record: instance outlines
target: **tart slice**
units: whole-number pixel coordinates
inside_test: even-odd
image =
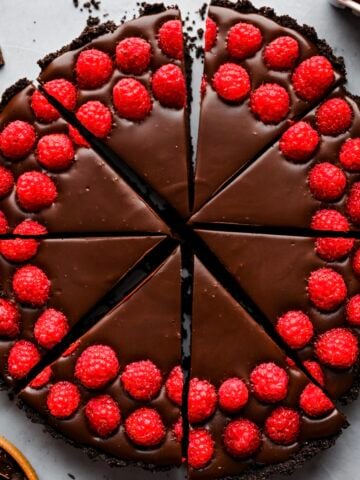
[[[333,238],[323,238],[319,239],[239,233],[207,232],[202,231],[201,236],[245,292],[273,325],[277,332],[294,352],[317,381],[326,388],[332,398],[340,398],[345,401],[353,400],[359,393],[359,353],[358,342],[359,324],[358,309],[360,305],[359,256],[359,243],[351,239]]]
[[[189,419],[191,423],[188,456],[190,478],[197,479],[228,478],[232,477],[241,478],[265,479],[276,473],[290,473],[319,451],[332,445],[346,422],[329,398],[286,358],[285,354],[267,335],[263,330],[226,291],[200,262],[195,258],[193,315],[192,322],[192,348],[191,379],[189,397]]]
[[[47,379],[43,382],[34,381],[20,393],[21,400],[30,408],[30,417],[34,419],[36,414],[40,414],[45,424],[65,436],[67,441],[87,451],[90,455],[101,454],[111,463],[121,465],[133,462],[149,468],[180,465],[182,460],[180,406],[182,398],[180,323],[181,318],[180,295],[181,286],[180,273],[180,251],[178,248],[144,284],[116,307],[76,342],[76,348],[71,354],[66,353],[37,377]]]

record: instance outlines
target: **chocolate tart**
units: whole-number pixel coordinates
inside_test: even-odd
[[[10,442],[5,437],[0,437],[0,477],[4,480],[38,480],[38,476],[28,461],[20,451]]]

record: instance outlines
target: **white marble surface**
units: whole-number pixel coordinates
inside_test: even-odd
[[[75,9],[71,0],[0,0],[0,42],[6,61],[6,66],[0,70],[0,92],[19,78],[26,76],[33,79],[38,75],[37,59],[49,52],[56,50],[80,33],[85,24],[89,12]],[[79,480],[111,480],[129,478],[133,480],[160,480],[181,478],[181,475],[144,473],[140,469],[129,476],[122,470],[115,470],[109,468],[101,462],[92,462],[81,452],[46,434],[40,425],[33,425],[3,392],[0,396],[0,434],[6,436],[27,454],[37,471],[41,480],[66,480],[70,478],[69,473]],[[360,19],[330,6],[327,0],[253,0],[257,6],[264,5],[273,7],[280,13],[289,13],[300,21],[314,25],[321,36],[326,37],[338,55],[345,55],[349,74],[349,89],[355,93],[360,94]],[[360,401],[345,410],[352,425],[339,440],[336,447],[313,460],[301,471],[292,477],[293,480],[355,480],[359,479],[360,425]],[[127,12],[136,10],[136,0],[102,0],[101,11],[93,13],[98,15],[109,14],[109,19],[118,20]],[[191,11],[199,23],[199,17],[195,13],[202,4],[204,0],[178,0],[177,2],[184,12]],[[195,85],[199,84],[200,64],[195,70]]]

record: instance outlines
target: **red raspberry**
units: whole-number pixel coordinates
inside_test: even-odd
[[[321,134],[334,136],[339,135],[349,129],[351,125],[353,117],[353,112],[351,107],[345,100],[338,98],[333,98],[322,104],[318,109],[316,113],[316,120],[317,126]]]
[[[84,350],[77,360],[75,368],[75,377],[86,387],[90,389],[97,389],[102,388],[117,376],[120,366],[115,351],[107,345],[92,345]]]
[[[261,401],[272,403],[284,400],[287,396],[289,379],[285,370],[274,363],[270,362],[266,363],[263,363],[257,366],[251,373],[250,378],[253,391],[256,397]]]
[[[35,171],[28,171],[18,177],[16,185],[17,198],[21,207],[30,212],[36,212],[45,208],[50,207],[57,197],[57,190],[55,184],[49,176],[41,172]]]
[[[300,349],[306,346],[312,339],[314,332],[313,324],[308,316],[301,311],[288,311],[278,319],[276,329],[279,334],[290,347],[294,349]]]
[[[328,162],[316,164],[310,172],[308,178],[309,186],[312,194],[317,200],[326,201],[332,201],[337,200],[343,196],[346,186],[347,179],[343,171],[334,165]]]
[[[0,134],[0,152],[6,157],[10,159],[20,159],[30,153],[34,146],[36,141],[36,133],[34,127],[30,124],[23,121],[17,120],[10,123],[4,128]]]
[[[239,102],[245,99],[249,94],[251,87],[250,77],[247,71],[241,66],[231,63],[225,63],[218,69],[213,78],[213,86],[218,95],[223,99],[230,102]]]
[[[5,234],[7,233],[9,228],[7,220],[3,212],[1,210],[0,212],[0,234]]]
[[[30,103],[35,116],[39,122],[50,123],[60,118],[60,114],[49,102],[46,98],[39,90],[35,90],[32,95]]]
[[[70,138],[64,134],[51,134],[44,136],[39,140],[36,153],[39,163],[47,169],[56,171],[65,169],[69,167],[73,161],[75,156],[74,146]]]
[[[279,146],[282,152],[286,158],[295,162],[296,163],[300,163],[308,161],[314,154],[320,142],[320,138],[317,132],[306,122],[300,121],[292,126],[282,135]]]
[[[219,400],[219,405],[225,412],[234,413],[240,410],[245,406],[248,401],[249,395],[248,389],[244,381],[238,378],[231,378],[224,381],[220,387],[218,392]]]
[[[205,52],[209,52],[214,46],[216,42],[218,29],[217,25],[214,20],[209,17],[208,16],[206,20],[205,39]]]
[[[188,415],[190,423],[200,423],[212,416],[216,409],[217,397],[215,388],[212,384],[205,380],[200,380],[194,377],[190,382],[188,398]]]
[[[20,340],[14,344],[10,351],[8,358],[8,371],[11,377],[18,380],[24,378],[30,371],[40,360],[40,355],[37,349],[34,344],[28,341],[24,340]]]
[[[296,441],[300,432],[300,414],[291,408],[281,407],[277,407],[267,419],[265,423],[265,431],[267,436],[275,443],[282,445],[290,445]]]
[[[284,88],[277,84],[272,84],[268,83],[262,85],[251,93],[250,102],[250,107],[253,113],[265,124],[278,124],[288,115],[290,107],[290,98],[288,93]]]
[[[210,462],[214,455],[214,441],[210,433],[205,429],[195,429],[189,432],[188,456],[187,454],[189,466],[195,469],[199,469],[203,468]]]
[[[267,45],[264,51],[264,60],[267,67],[276,70],[287,70],[293,68],[299,56],[299,46],[298,41],[293,38],[289,36],[282,36],[277,38]]]
[[[158,35],[158,39],[159,45],[163,53],[169,57],[176,59],[183,59],[183,40],[182,25],[180,20],[169,20],[163,24],[159,30]]]
[[[360,226],[360,182],[355,182],[352,186],[350,190],[346,204],[346,211],[352,222]]]
[[[151,47],[149,42],[139,37],[129,37],[119,42],[116,48],[116,61],[117,65],[124,73],[129,74],[140,75],[146,71],[149,67],[151,56]]]
[[[77,386],[67,381],[61,381],[51,386],[46,402],[51,415],[57,418],[67,418],[73,415],[77,410],[79,406],[80,402],[80,394],[79,390]]]
[[[10,338],[16,337],[19,333],[19,329],[20,315],[18,310],[16,306],[11,302],[3,298],[0,298],[0,336]]]
[[[292,82],[297,95],[304,100],[309,101],[313,101],[317,100],[324,95],[335,80],[335,76],[333,68],[329,60],[323,56],[314,56],[303,61],[296,69],[292,77]]]
[[[109,55],[97,49],[89,49],[81,52],[78,57],[76,62],[75,69],[78,84],[82,88],[98,88],[105,84],[111,77],[113,70],[113,66],[112,61]]]
[[[103,438],[109,437],[119,427],[121,420],[121,414],[119,406],[111,396],[107,395],[103,395],[90,399],[85,407],[84,412],[91,429],[100,437]]]
[[[43,235],[47,234],[47,231],[45,227],[36,221],[35,221],[28,219],[23,221],[15,227],[13,233],[17,235],[28,236],[37,235],[35,236]]]
[[[248,457],[255,453],[260,448],[261,442],[261,434],[259,429],[256,424],[246,419],[239,419],[230,422],[226,427],[224,431],[224,444],[227,451],[233,456],[241,458]]]
[[[125,390],[131,397],[139,401],[149,401],[158,395],[161,388],[162,382],[161,372],[151,360],[142,361],[134,362],[126,366],[121,378],[122,383]]]
[[[183,439],[183,423],[181,415],[175,424],[174,423],[173,430],[173,434],[175,438],[178,442],[181,442]]]
[[[327,231],[331,231],[348,232],[350,228],[349,224],[346,218],[342,214],[335,210],[331,209],[321,209],[316,212],[313,217],[311,223],[311,228],[314,230]]]
[[[310,275],[307,288],[308,294],[312,303],[320,310],[327,312],[336,310],[344,301],[347,295],[347,288],[343,278],[341,275],[332,269],[328,268],[320,268],[320,269],[313,271]]]
[[[230,29],[227,38],[227,48],[229,55],[236,59],[241,60],[253,56],[261,47],[263,40],[262,34],[259,28],[249,23],[239,22]]]
[[[37,307],[43,306],[49,298],[50,288],[50,281],[44,272],[38,267],[32,265],[28,265],[18,269],[14,275],[12,285],[16,296],[19,302],[32,305],[32,306]]]
[[[76,352],[76,351],[79,347],[82,341],[78,340],[74,342],[66,349],[67,350],[63,353],[62,357],[66,357],[65,358],[70,356],[74,353]]]
[[[183,372],[180,366],[176,366],[170,373],[168,378],[165,383],[166,391],[167,395],[172,402],[179,406],[183,405],[182,404],[183,386],[184,379],[183,378]]]
[[[154,74],[152,78],[152,88],[155,98],[165,107],[179,109],[184,108],[186,101],[186,85],[183,73],[178,66],[172,64],[168,64],[159,68]]]
[[[28,260],[35,256],[37,253],[39,245],[39,242],[33,239],[17,238],[13,240],[0,240],[0,252],[8,261],[13,262],[23,262]]]
[[[88,101],[79,108],[76,114],[76,116],[80,123],[90,132],[96,137],[100,138],[104,138],[110,133],[112,126],[112,115],[110,109],[100,102],[98,101]]]
[[[51,378],[52,374],[52,370],[50,366],[48,366],[33,379],[30,384],[30,387],[34,389],[40,389],[46,386],[49,382]]]
[[[330,399],[326,396],[320,388],[315,385],[311,383],[306,386],[301,394],[300,399],[300,407],[308,416],[316,418],[324,416],[329,413],[334,409],[334,405]]]
[[[152,102],[148,91],[142,83],[137,80],[130,78],[123,78],[113,87],[113,101],[116,109],[121,117],[134,121],[140,121],[145,119],[150,113],[152,109]]]
[[[141,408],[131,413],[125,422],[125,430],[127,435],[134,444],[141,447],[155,447],[162,443],[165,438],[166,433],[164,425],[160,416],[156,410],[149,408]]]
[[[341,163],[346,170],[353,172],[360,172],[360,138],[352,138],[354,139],[349,139],[345,142],[343,144],[341,148],[339,158]]]
[[[203,99],[206,93],[208,83],[205,75],[203,75],[201,82],[200,91],[201,95],[201,99]]]
[[[349,301],[346,308],[347,319],[350,324],[356,327],[360,327],[360,294],[356,294],[358,295],[353,296]]]
[[[77,91],[75,86],[69,81],[65,79],[56,79],[46,82],[43,86],[44,90],[51,96],[57,100],[64,108],[71,111],[75,110],[76,105],[77,101]],[[60,117],[59,113],[55,119]],[[53,110],[57,113],[55,109]]]
[[[325,379],[324,374],[321,367],[319,363],[315,361],[304,361],[303,364],[307,371],[310,373],[311,377],[317,381],[319,385],[324,386],[325,384]]]
[[[358,345],[358,340],[352,332],[344,328],[334,328],[319,336],[315,344],[315,353],[321,362],[331,367],[345,369],[349,368],[357,362],[359,350]]]
[[[286,357],[285,360],[288,366],[292,368],[297,368],[296,365],[296,364],[293,359],[289,358],[291,357]]]
[[[34,334],[35,338],[40,345],[44,348],[48,349],[52,348],[62,340],[68,332],[69,330],[68,320],[64,314],[52,308],[49,308],[42,313],[38,319],[35,324],[34,330]]]
[[[6,196],[10,193],[13,188],[14,184],[14,178],[10,170],[2,166],[0,166],[0,198],[2,198]]]
[[[68,125],[68,133],[73,143],[80,147],[89,148],[90,146],[86,139],[83,137],[77,129],[70,125]]]

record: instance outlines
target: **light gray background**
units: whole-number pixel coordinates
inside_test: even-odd
[[[38,73],[36,61],[48,52],[54,51],[78,35],[85,25],[88,12],[75,9],[71,0],[0,0],[0,42],[6,61],[6,66],[0,70],[0,93],[19,78],[26,76],[31,79],[35,79]],[[101,462],[92,462],[80,451],[52,438],[44,432],[41,426],[32,424],[3,393],[0,397],[0,433],[15,443],[30,459],[37,471],[41,480],[69,480],[68,472],[74,475],[77,480],[111,480],[125,478],[125,471],[110,469]],[[265,5],[274,7],[281,14],[290,14],[299,21],[315,26],[319,34],[326,38],[337,54],[345,56],[349,74],[349,87],[352,92],[360,94],[360,19],[330,6],[327,0],[253,0],[257,6]],[[314,459],[302,470],[291,478],[295,480],[355,480],[359,478],[360,458],[360,401],[345,410],[352,425],[338,441],[336,447]],[[102,0],[101,11],[92,13],[101,17],[106,13],[110,14],[106,19],[120,20],[126,11],[132,13],[136,10],[136,0]],[[196,12],[203,5],[203,0],[177,0],[184,13],[189,11],[200,26],[200,18]],[[139,470],[131,476],[132,480],[160,480],[182,478],[178,474],[149,474]],[[200,66],[199,61],[195,67],[194,91],[198,91]],[[195,105],[193,125],[196,125],[197,110]]]

